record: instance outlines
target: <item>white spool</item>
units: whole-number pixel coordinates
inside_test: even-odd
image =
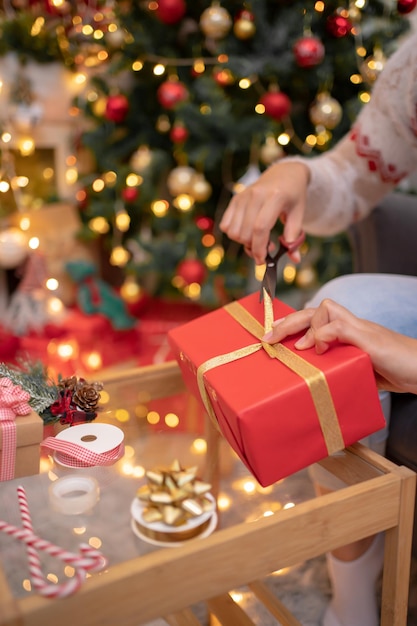
[[[98,454],[105,454],[122,446],[124,438],[124,432],[119,428],[110,424],[92,423],[87,423],[74,426],[63,430],[56,435],[56,439],[65,442],[76,444],[83,447],[89,451]],[[54,460],[63,467],[73,467],[72,463],[67,463],[65,459],[65,455],[57,451],[54,454]]]

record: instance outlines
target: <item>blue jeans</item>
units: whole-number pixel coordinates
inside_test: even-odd
[[[357,316],[380,324],[402,334],[417,338],[417,277],[385,274],[351,274],[336,278],[323,285],[311,299],[306,303],[306,307],[317,307],[323,299],[329,298],[344,306]],[[364,439],[362,443],[384,455],[390,416],[390,393],[385,391],[380,391],[380,399],[386,422],[386,427]],[[319,466],[314,465],[311,469],[313,480],[330,489],[336,489],[342,485],[329,473]]]
[[[400,333],[417,338],[417,277],[385,274],[349,274],[332,280],[322,286],[306,306],[318,306],[324,298],[330,298],[344,306],[357,316],[380,324]]]

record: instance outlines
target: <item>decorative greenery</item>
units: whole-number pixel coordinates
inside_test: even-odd
[[[49,408],[58,398],[58,387],[50,378],[44,365],[40,362],[31,363],[21,360],[17,366],[0,363],[0,376],[8,378],[15,384],[19,386],[30,394],[30,398],[29,403],[33,410],[42,417],[45,415],[45,422],[50,421],[49,412]]]
[[[30,362],[22,360],[16,365],[10,365],[0,362],[0,376],[10,379],[14,384],[19,386],[30,395],[29,404],[35,412],[39,414],[45,424],[58,423],[71,425],[94,420],[97,414],[100,395],[103,385],[97,382],[89,383],[85,379],[74,376],[67,378],[58,377],[58,382],[54,382],[48,375],[46,367],[40,362]]]

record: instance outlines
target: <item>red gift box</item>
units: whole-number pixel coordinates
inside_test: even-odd
[[[208,411],[233,449],[262,486],[266,486],[336,452],[385,426],[370,356],[353,346],[336,345],[323,355],[317,355],[314,349],[298,351],[293,347],[298,337],[292,337],[272,347],[259,342],[264,333],[265,311],[257,293],[241,299],[169,331],[169,338],[187,386],[202,400]],[[281,318],[294,310],[278,300],[273,300],[273,319]]]

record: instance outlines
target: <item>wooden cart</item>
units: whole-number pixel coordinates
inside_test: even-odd
[[[293,626],[300,624],[271,593],[262,580],[274,571],[318,556],[337,547],[386,530],[382,594],[381,626],[406,626],[410,560],[415,490],[415,474],[408,469],[395,465],[357,443],[341,455],[321,461],[327,469],[350,485],[334,493],[315,498],[269,517],[219,530],[207,538],[173,549],[162,549],[111,567],[106,574],[89,578],[77,593],[65,599],[51,600],[34,595],[19,599],[13,596],[0,566],[0,626],[45,626],[49,624],[91,626],[138,626],[161,616],[172,626],[196,626],[200,623],[188,606],[206,600],[208,613],[215,615],[220,623],[229,626],[254,624],[229,594],[229,590],[246,585],[276,618],[278,623]],[[131,384],[148,389],[154,398],[177,393],[183,386],[180,371],[174,362],[121,372],[104,380],[106,389]],[[210,461],[206,478],[216,485],[219,436],[207,419],[207,457]]]

